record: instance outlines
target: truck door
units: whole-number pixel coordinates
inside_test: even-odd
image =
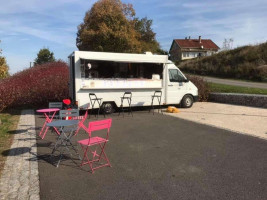
[[[182,74],[178,69],[172,68],[173,69],[168,69],[168,75],[167,94],[167,104],[179,104],[183,97],[186,93],[187,92],[186,87],[185,77]]]

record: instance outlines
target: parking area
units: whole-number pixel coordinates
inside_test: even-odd
[[[166,115],[157,114],[153,115],[145,111],[134,112],[134,117],[127,116],[124,118],[118,117],[115,113],[112,117],[112,126],[110,134],[110,139],[105,150],[113,168],[106,167],[99,169],[93,174],[89,173],[89,166],[79,167],[80,161],[73,153],[73,160],[67,155],[58,168],[53,165],[53,160],[49,158],[52,146],[56,139],[55,133],[48,132],[44,140],[37,139],[38,152],[41,199],[143,199],[243,199],[265,199],[267,195],[267,175],[267,141],[262,139],[217,128]],[[36,115],[36,126],[40,127],[43,123],[44,118],[40,115]],[[88,137],[82,130],[77,136],[73,137],[74,141]],[[96,120],[93,116],[90,120]]]
[[[178,108],[180,109],[180,113],[172,114],[168,114],[171,116],[191,121],[216,127],[225,129],[243,134],[246,134],[265,139],[267,139],[267,109],[263,108],[259,108],[244,106],[232,105],[228,104],[205,102],[198,102],[193,104],[193,107],[189,109]]]

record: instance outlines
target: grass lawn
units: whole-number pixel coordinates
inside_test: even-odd
[[[15,130],[16,130],[20,114],[20,111],[18,110],[9,110],[9,111],[2,113],[0,113],[0,118],[1,122],[0,127],[0,173],[1,175],[1,170],[3,169],[6,158],[2,154],[3,151],[8,150],[12,142],[13,138],[12,132],[13,134]]]
[[[253,88],[244,87],[238,86],[234,86],[221,84],[213,83],[208,83],[210,87],[211,92],[231,93],[237,93],[254,94],[260,94],[267,95],[267,89]]]

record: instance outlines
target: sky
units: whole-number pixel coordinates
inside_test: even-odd
[[[233,47],[262,43],[267,41],[267,0],[200,0],[122,0],[123,3],[132,3],[136,12],[136,16],[140,18],[146,17],[153,20],[152,28],[156,34],[156,38],[164,50],[169,50],[173,39],[182,39],[186,37],[197,38],[201,35],[203,39],[211,39],[221,48],[224,40],[224,39],[234,38]],[[7,0],[0,0],[0,49],[2,49],[2,56],[5,56],[10,69],[10,73],[13,74],[29,67],[31,62],[33,62],[41,48],[48,48],[53,52],[56,59],[61,59],[67,62],[67,58],[73,51],[77,50],[76,41],[77,26],[82,22],[86,13],[97,0]]]

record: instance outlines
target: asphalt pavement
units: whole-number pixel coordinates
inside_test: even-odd
[[[73,152],[72,160],[67,154],[57,169],[54,165],[55,159],[49,157],[51,150],[56,139],[55,133],[48,132],[45,139],[37,141],[38,150],[40,185],[40,199],[62,199],[66,200],[71,199],[109,199],[113,200],[124,199],[142,200],[153,199],[175,200],[192,199],[223,199],[227,200],[234,199],[250,200],[267,199],[267,141],[250,136],[239,134],[221,129],[188,121],[170,116],[158,114],[153,115],[144,111],[134,112],[134,117],[127,116],[124,118],[112,115],[112,126],[110,134],[110,140],[106,147],[106,153],[110,160],[112,167],[106,167],[96,170],[94,174],[89,173],[89,166],[79,167],[80,161],[77,155]],[[77,136],[73,137],[73,141],[87,138],[87,134],[81,130]],[[36,126],[40,127],[45,119],[36,114]],[[92,120],[96,120],[93,116]]]

